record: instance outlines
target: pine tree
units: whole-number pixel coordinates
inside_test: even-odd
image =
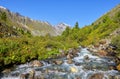
[[[76,29],[79,29],[79,25],[77,21],[74,28]]]

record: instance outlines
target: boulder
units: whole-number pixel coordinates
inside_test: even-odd
[[[113,76],[109,75],[108,78],[111,79],[120,79],[120,76],[116,75],[117,76]]]
[[[56,60],[52,62],[56,64],[56,65],[60,65],[64,62],[61,60]]]
[[[84,60],[89,60],[89,56],[87,55],[85,55],[84,58]]]
[[[114,79],[120,79],[120,76],[116,75]]]
[[[113,66],[109,66],[110,71],[111,70],[115,70],[115,67]]]
[[[11,69],[6,69],[1,72],[3,73],[10,73],[11,71]]]
[[[68,54],[67,57],[67,59],[72,59],[73,57],[73,55],[72,54]]]
[[[32,66],[36,67],[40,67],[43,66],[43,63],[37,60],[35,60],[32,62]]]
[[[28,73],[26,74],[22,74],[20,75],[20,79],[27,79],[29,75]]]
[[[29,73],[29,79],[34,79],[35,75],[35,70],[30,70]]]
[[[108,53],[104,50],[100,50],[97,52],[99,56],[107,56]]]
[[[92,75],[87,79],[103,79],[104,77],[105,76],[101,73],[96,73]]]
[[[73,73],[77,73],[78,71],[79,70],[75,67],[70,67],[70,71]]]
[[[25,74],[21,74],[20,77],[20,79],[26,79],[26,75]]]

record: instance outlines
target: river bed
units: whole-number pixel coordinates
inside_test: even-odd
[[[13,68],[11,72],[7,73],[1,73],[0,78],[3,79],[120,79],[120,72],[116,70],[113,69],[115,68],[110,68],[116,66],[116,64],[111,60],[113,59],[106,57],[102,57],[96,56],[89,52],[86,48],[82,48],[80,52],[76,53],[79,54],[71,59],[72,62],[70,63],[68,63],[68,59],[66,57],[62,58],[55,59],[43,61],[39,61],[43,63],[43,66],[38,67],[34,67],[30,65],[30,63],[23,64],[16,66],[18,67]],[[59,60],[61,62],[62,60],[62,63],[60,64],[56,64],[51,61],[55,60],[53,61]]]

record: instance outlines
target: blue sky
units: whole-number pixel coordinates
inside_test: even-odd
[[[80,27],[91,24],[93,22],[99,18],[101,16],[110,10],[117,5],[120,4],[120,0],[0,0],[0,5],[5,7],[14,12],[17,12],[21,14],[22,15],[27,16],[33,19],[45,21],[47,21],[53,25],[55,25],[62,22],[66,23],[72,26],[74,26],[75,22],[78,21]]]

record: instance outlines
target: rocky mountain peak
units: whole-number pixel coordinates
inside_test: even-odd
[[[62,33],[66,28],[66,27],[71,26],[65,23],[60,23],[54,26],[56,31],[57,36],[58,35],[61,35]]]
[[[8,9],[2,6],[0,6],[1,9],[6,9],[4,10]]]

